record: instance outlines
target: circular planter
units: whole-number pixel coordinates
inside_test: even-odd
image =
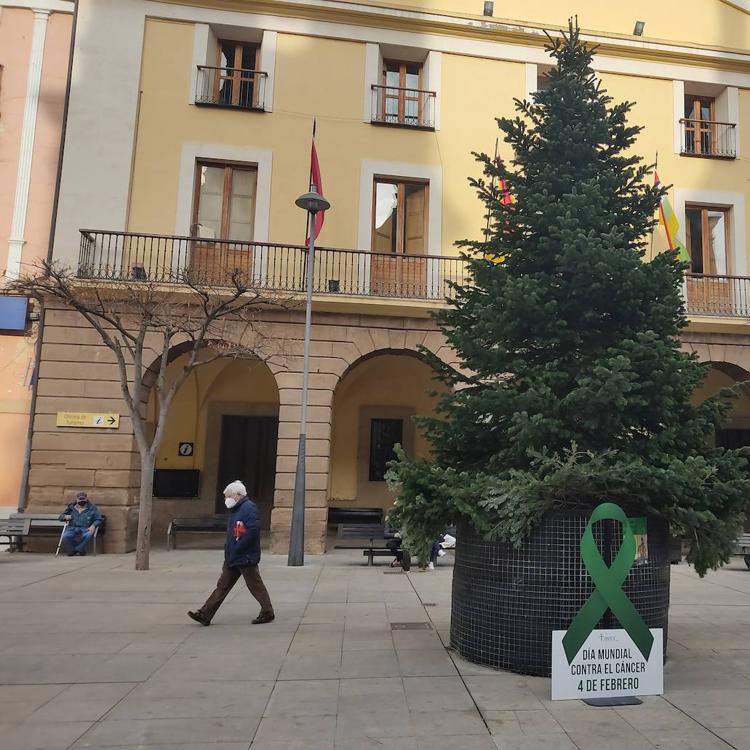
[[[549,512],[519,549],[501,541],[485,541],[468,522],[459,523],[453,581],[451,632],[451,644],[461,656],[475,663],[525,674],[549,676],[551,668],[551,634],[553,630],[565,630],[595,588],[581,559],[579,545],[590,515],[582,513]],[[664,629],[664,648],[666,653],[670,574],[668,524],[660,519],[647,520],[648,561],[634,564],[622,587],[648,626]],[[605,561],[610,565],[621,545],[621,531],[618,522],[606,520],[595,524],[593,533]],[[617,618],[608,610],[599,623],[600,628],[620,628]]]

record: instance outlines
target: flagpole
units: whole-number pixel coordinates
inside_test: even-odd
[[[654,256],[653,257],[654,235],[655,231],[658,221],[652,228],[650,245],[649,256],[649,261],[652,261]],[[656,177],[658,166],[658,149],[655,154],[654,171]]]
[[[491,212],[488,208],[486,227],[484,232],[485,236],[485,242],[488,242],[490,233],[490,222]],[[498,138],[496,138],[494,156],[493,160],[493,164],[495,168],[497,167],[498,151]],[[495,174],[493,173],[490,184],[490,191],[492,192],[494,188]]]
[[[314,143],[315,123],[313,129],[313,140],[311,149],[310,190],[295,201],[296,205],[307,211],[308,244],[305,280],[306,304],[305,315],[303,359],[303,372],[298,450],[295,477],[288,558],[288,566],[304,566],[304,537],[306,474],[306,429],[309,383],[309,368],[311,333],[312,297],[314,278],[314,254],[316,234],[316,215],[330,208],[329,202],[317,192],[323,185],[314,185],[315,181],[322,182]]]

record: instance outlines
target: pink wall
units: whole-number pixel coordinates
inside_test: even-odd
[[[49,16],[47,26],[24,237],[22,274],[38,258],[46,257],[59,149],[72,22],[72,14],[53,13]],[[32,10],[16,8],[0,8],[0,64],[2,71],[0,82],[0,271],[5,271],[15,198],[19,151],[22,131],[34,16]],[[29,380],[33,361],[35,328],[26,336],[0,335],[0,450],[3,456],[3,470],[0,474],[0,505],[16,505],[26,441],[31,391]]]

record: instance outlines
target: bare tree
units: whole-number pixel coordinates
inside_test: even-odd
[[[118,368],[121,394],[131,420],[140,456],[141,475],[135,569],[148,570],[151,538],[154,472],[156,455],[163,437],[171,404],[178,390],[195,368],[223,358],[250,358],[267,361],[269,357],[280,353],[280,342],[266,337],[257,321],[258,312],[269,306],[285,305],[285,301],[255,290],[242,272],[229,273],[221,287],[196,283],[186,274],[179,289],[165,289],[164,285],[149,281],[89,281],[77,278],[70,269],[57,263],[43,261],[31,273],[9,283],[5,288],[8,293],[36,298],[46,305],[53,302],[76,311],[97,331],[102,341],[114,354]],[[147,429],[142,410],[149,388],[153,389],[158,409],[153,434]],[[178,344],[187,356],[174,379],[167,377],[170,354]]]

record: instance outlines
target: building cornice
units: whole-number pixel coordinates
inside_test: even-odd
[[[0,8],[19,8],[40,11],[69,13],[73,13],[74,9],[74,0],[0,0]]]
[[[250,4],[245,0],[160,0],[151,5],[182,5],[226,11],[270,15],[366,26],[396,30],[419,34],[437,34],[469,38],[494,42],[509,42],[538,48],[546,42],[546,33],[557,34],[564,28],[556,24],[542,25],[527,22],[468,15],[453,15],[442,12],[403,7],[390,7],[363,0],[262,0]],[[750,67],[750,52],[741,50],[659,39],[648,39],[584,29],[581,36],[585,41],[598,45],[601,51],[612,56],[684,65],[705,66],[746,72]],[[739,0],[724,0],[733,4]]]

